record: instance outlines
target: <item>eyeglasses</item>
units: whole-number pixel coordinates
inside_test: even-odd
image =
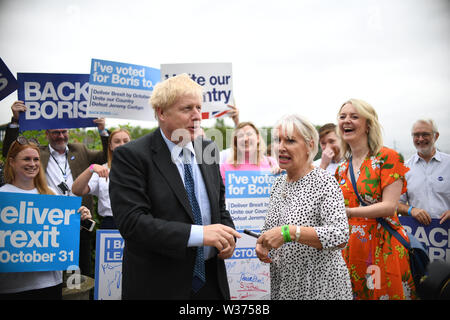
[[[67,134],[68,130],[56,130],[52,131],[48,130],[49,133],[53,136],[59,136],[60,134],[65,135]]]
[[[434,133],[426,132],[415,132],[417,133],[413,133],[410,135],[414,138],[419,138],[421,137],[425,139],[430,138],[433,134]]]
[[[27,139],[27,138],[23,136],[18,136],[16,140],[18,143],[22,145],[33,144],[37,146],[41,146],[40,145],[37,139],[33,138]]]

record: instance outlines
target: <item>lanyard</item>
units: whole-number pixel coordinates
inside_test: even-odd
[[[65,163],[64,170],[61,168],[58,162],[55,157],[54,157],[52,153],[50,153],[51,156],[57,165],[61,172],[65,181],[67,181],[67,162],[68,164],[67,155],[67,149],[65,152],[65,159],[66,157]]]

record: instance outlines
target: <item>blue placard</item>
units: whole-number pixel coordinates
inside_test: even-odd
[[[94,118],[88,118],[86,112],[89,95],[89,74],[57,74],[35,73],[18,73],[18,99],[24,101],[28,111],[20,113],[19,123],[21,130],[32,130],[87,127],[95,127]]]
[[[0,272],[19,272],[65,270],[78,266],[79,258],[80,215],[77,211],[81,205],[81,197],[73,197],[50,195],[42,195],[18,193],[0,192]]]
[[[415,219],[411,217],[405,217],[401,216],[399,219],[405,229],[417,238],[424,246],[427,249],[430,260],[442,260],[450,262],[450,221],[448,220],[441,224],[439,223],[440,219],[433,219],[429,225],[424,225],[420,223]]]
[[[225,171],[226,198],[258,198],[269,197],[272,185],[276,177],[269,171]]]
[[[104,60],[96,59],[92,59],[91,66],[91,70],[89,83],[90,87],[90,94],[87,115],[92,116],[139,120],[146,120],[150,121],[155,120],[153,110],[149,103],[150,98],[155,84],[160,81],[160,70],[153,68],[132,64]]]
[[[96,237],[96,248],[95,271],[95,281],[94,300],[121,300],[122,266],[122,261],[124,244],[124,240],[121,236],[118,230],[97,230]]]
[[[0,101],[7,97],[10,94],[16,90],[17,90],[18,86],[17,80],[15,78],[1,58],[0,59]]]
[[[257,258],[255,247],[242,247],[238,248],[235,248],[233,255],[231,258],[232,259],[248,259],[253,258],[253,259]]]
[[[96,59],[91,59],[91,72],[89,81],[91,85],[95,85],[120,88],[124,88],[142,90],[148,91],[153,90],[153,86],[160,81],[160,71],[159,69],[133,64],[118,62]]]

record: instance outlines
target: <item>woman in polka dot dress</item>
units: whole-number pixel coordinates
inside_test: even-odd
[[[351,283],[348,270],[340,252],[348,240],[349,230],[342,193],[334,177],[323,169],[313,167],[312,161],[318,149],[318,135],[316,129],[306,120],[296,115],[291,115],[281,118],[275,127],[274,148],[278,158],[280,168],[288,173],[277,178],[272,187],[269,210],[262,233],[257,242],[256,251],[259,260],[270,264],[271,286],[271,300],[287,299],[307,299],[311,300],[336,299],[352,299]]]

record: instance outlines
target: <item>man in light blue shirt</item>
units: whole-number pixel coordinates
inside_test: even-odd
[[[407,187],[407,192],[401,196],[398,211],[401,215],[410,215],[423,224],[428,225],[432,219],[440,219],[441,225],[445,220],[450,219],[450,155],[437,150],[435,144],[439,136],[439,133],[432,119],[427,120],[419,120],[415,122],[412,128],[412,134],[413,142],[417,152],[409,159],[404,163],[411,169],[406,173]]]
[[[192,142],[190,142],[186,145],[183,148],[171,141],[165,136],[163,131],[160,128],[161,134],[171,154],[172,160],[176,165],[181,178],[185,185],[185,174],[184,163],[192,163],[192,168],[195,184],[195,194],[201,211],[203,225],[202,225],[191,225],[191,231],[188,243],[188,247],[198,247],[203,246],[203,226],[204,225],[210,225],[211,221],[210,204],[203,178],[195,156],[195,151]],[[204,246],[205,258],[207,260],[212,257],[214,253],[211,246]],[[191,153],[191,157],[183,156],[183,149],[188,149]]]

